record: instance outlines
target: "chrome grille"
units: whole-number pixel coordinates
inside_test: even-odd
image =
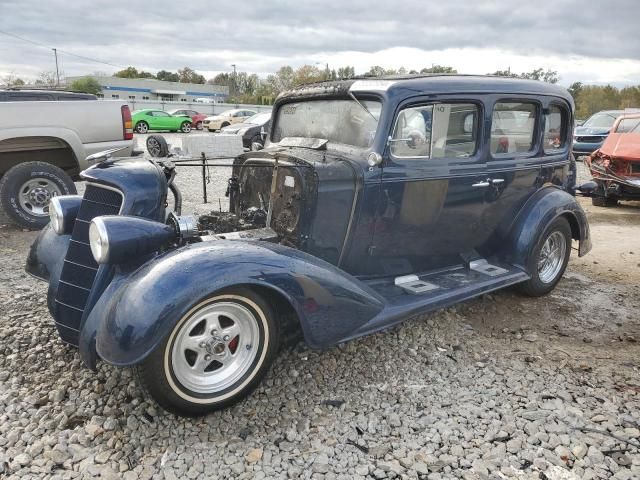
[[[80,323],[97,273],[98,267],[90,250],[88,234],[89,224],[93,218],[103,215],[116,215],[121,211],[123,196],[118,192],[93,184],[87,184],[84,196],[75,222],[68,249],[65,258],[55,299],[57,312],[56,319],[56,325],[62,339],[66,342],[74,345],[78,345]]]

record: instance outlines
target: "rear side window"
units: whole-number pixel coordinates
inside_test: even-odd
[[[479,110],[478,105],[465,103],[438,104],[407,108],[401,111],[397,117],[391,142],[391,152],[394,157],[401,158],[463,158],[472,156],[475,152],[478,126]]]
[[[552,154],[562,150],[565,148],[567,141],[567,121],[568,117],[565,109],[556,105],[551,105],[545,115],[544,140],[544,151],[548,154]]]
[[[491,139],[491,153],[495,154],[516,153],[522,153],[531,151],[533,147],[535,124],[537,109],[536,104],[525,102],[499,102],[495,104],[492,116]]]

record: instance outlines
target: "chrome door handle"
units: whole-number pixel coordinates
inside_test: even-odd
[[[505,182],[505,179],[501,178],[491,179],[491,183],[495,185],[496,184],[500,184]]]
[[[488,181],[482,181],[473,184],[470,186],[477,188],[484,188],[489,187],[491,183]]]

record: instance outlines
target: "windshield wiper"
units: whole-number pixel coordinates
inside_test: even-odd
[[[351,98],[364,110],[373,118],[375,122],[378,122],[378,120],[365,105],[360,102],[350,90],[348,93]]]

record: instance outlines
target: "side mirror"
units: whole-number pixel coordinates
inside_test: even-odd
[[[261,143],[257,142],[253,142],[251,145],[251,150],[254,151],[258,151],[263,149],[264,147]]]

